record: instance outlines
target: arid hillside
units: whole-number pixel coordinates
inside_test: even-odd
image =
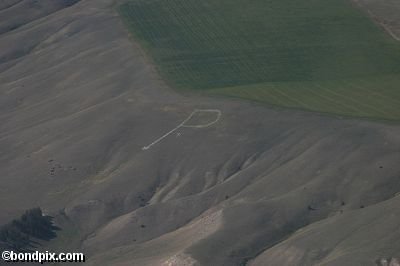
[[[48,250],[82,251],[88,256],[85,265],[203,265],[207,266],[232,265],[305,265],[374,266],[378,259],[400,257],[400,196],[400,128],[398,124],[330,116],[315,113],[276,108],[239,100],[177,92],[161,79],[148,57],[126,29],[116,11],[119,1],[105,0],[57,1],[9,0],[0,4],[0,225],[20,216],[27,209],[39,206],[48,214],[53,215],[61,229],[57,238],[45,244]],[[190,117],[194,110],[203,110]]]

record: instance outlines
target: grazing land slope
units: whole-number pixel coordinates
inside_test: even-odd
[[[136,42],[132,41],[114,7],[120,1],[102,0],[83,0],[50,13],[43,9],[40,17],[0,35],[0,224],[6,224],[29,209],[40,206],[45,214],[52,215],[61,229],[45,249],[51,251],[83,251],[87,257],[86,265],[164,266],[169,265],[237,266],[242,265],[305,265],[376,266],[375,260],[400,256],[400,196],[400,125],[353,119],[342,119],[313,113],[276,108],[272,109],[248,102],[195,95],[181,95],[167,86],[144,56]],[[142,149],[179,125],[196,109],[221,111],[220,118],[203,113],[186,122],[186,126],[212,124],[207,127],[181,127],[148,149]]]
[[[354,0],[355,3],[366,11],[369,16],[385,30],[396,40],[400,41],[400,2],[396,0],[387,0],[383,1],[377,0]]]

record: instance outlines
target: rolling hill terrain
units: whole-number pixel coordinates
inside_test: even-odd
[[[15,18],[15,27],[3,26],[0,38],[0,224],[5,224],[32,208],[40,206],[45,213],[54,216],[59,230],[57,238],[45,244],[44,249],[55,251],[83,251],[87,257],[86,265],[216,265],[305,265],[374,266],[378,260],[400,257],[399,229],[400,223],[400,126],[394,122],[389,123],[341,117],[278,107],[270,108],[256,102],[214,97],[173,89],[148,55],[141,42],[131,37],[117,9],[123,1],[101,0],[82,0],[73,4],[54,1],[54,5],[36,6],[35,16],[30,11],[33,0],[9,1],[0,3],[0,26],[8,23],[4,12]],[[378,107],[396,109],[397,93],[389,101],[377,96],[370,99]],[[374,26],[367,26],[378,40],[394,50],[398,47]],[[393,76],[384,76],[393,92],[398,93]],[[372,74],[361,82],[370,84],[381,84]],[[371,63],[369,70],[390,72]],[[190,117],[195,110],[219,110],[212,113],[200,112]],[[362,23],[367,23],[361,14],[354,10]],[[33,16],[16,18],[22,12]],[[371,117],[383,118],[375,113],[371,110]]]

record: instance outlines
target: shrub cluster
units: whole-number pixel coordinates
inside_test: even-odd
[[[53,217],[47,215],[43,215],[41,208],[35,208],[26,211],[19,219],[15,219],[11,222],[0,227],[0,248],[4,249],[20,251],[27,251],[39,244],[34,240],[43,240],[47,241],[56,237],[56,231],[60,229],[53,224]]]

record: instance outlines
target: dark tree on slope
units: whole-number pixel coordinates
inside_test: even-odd
[[[29,236],[23,233],[15,226],[14,221],[8,224],[7,224],[1,228],[0,233],[0,240],[7,249],[9,249],[21,251],[25,250],[31,246],[31,242]]]
[[[56,231],[60,229],[52,224],[53,217],[49,216],[43,214],[40,208],[36,208],[34,209],[28,210],[18,219],[12,221],[12,222],[0,227],[0,248],[4,246],[5,247],[11,249],[20,251],[23,250],[28,250],[35,246],[33,245],[38,243],[32,239],[43,240],[49,240],[56,237]]]
[[[37,238],[43,240],[49,240],[56,237],[55,231],[60,229],[53,225],[52,221],[53,217],[49,216],[43,214],[40,208],[36,208],[27,211],[23,214],[19,220],[15,221],[16,225],[20,230],[22,232],[32,237]]]

